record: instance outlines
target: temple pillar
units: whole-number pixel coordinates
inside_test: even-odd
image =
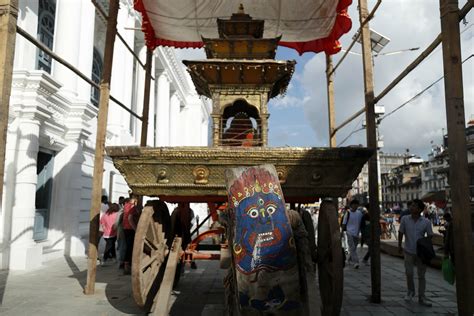
[[[157,82],[157,104],[158,102],[157,111],[157,146],[169,146],[169,121],[170,99],[170,83],[168,75],[166,71],[163,71],[159,76]]]
[[[169,129],[170,131],[170,141],[169,145],[175,146],[178,145],[178,138],[180,131],[181,127],[179,123],[179,115],[181,103],[177,93],[174,93],[171,98],[170,101],[169,123],[170,125]]]
[[[136,67],[136,98],[135,96],[136,104],[136,110],[137,114],[142,115],[143,113],[144,89],[145,83],[145,71],[137,62]],[[142,124],[141,120],[137,120],[137,124],[132,124],[132,126],[135,126],[134,131],[137,135],[135,136],[135,140],[140,141],[141,137]],[[146,58],[146,48],[143,44],[143,46],[138,52],[139,59],[145,62]],[[150,134],[148,130],[147,139],[147,144],[149,139],[153,137],[153,134]],[[148,128],[152,125],[150,119],[149,119]],[[150,114],[149,118],[150,118],[154,118]]]
[[[13,199],[11,225],[10,252],[10,269],[15,270],[22,270],[36,268],[41,266],[41,261],[42,247],[34,242],[33,237],[35,214],[35,202],[37,178],[37,160],[39,148],[39,140],[40,122],[32,118],[20,118],[17,133],[17,144],[14,150],[16,175],[13,193]]]
[[[80,56],[78,59],[78,63],[77,68],[84,74],[89,77],[91,76],[93,59],[94,39],[95,12],[95,8],[91,1],[81,1],[80,31],[80,35],[79,39],[80,43]],[[77,81],[77,92],[78,98],[82,101],[90,103],[91,95],[91,88],[90,84],[79,78]],[[69,70],[68,71],[73,75],[78,77]],[[70,39],[71,34],[69,34]]]
[[[126,105],[132,104],[131,94],[132,86],[128,81],[123,78],[133,78],[133,57],[124,45],[117,39],[114,48],[114,52],[111,82],[110,87],[111,91],[111,95]],[[114,134],[113,140],[110,143],[107,139],[107,145],[116,144],[124,145],[129,144],[131,139],[129,135],[136,136],[139,131],[137,131],[135,122],[131,124],[130,114],[112,101],[110,101],[108,115],[108,119],[107,130]],[[130,13],[126,6],[121,6],[117,18],[117,29],[121,26],[132,25]],[[122,32],[125,41],[132,47],[134,42],[133,36],[133,32]],[[132,110],[137,111],[137,108],[132,107]],[[138,114],[141,115],[140,111]]]
[[[156,125],[155,118],[155,112],[156,108],[155,103],[155,83],[153,79],[150,84],[150,88],[149,113],[148,125],[147,142],[147,146],[149,146],[154,147],[155,141],[155,127],[156,129],[155,123]],[[155,72],[154,68],[156,64],[155,58],[153,56],[152,61],[153,59],[151,71],[152,75]],[[144,55],[142,60],[146,60],[146,48],[144,51]]]
[[[37,48],[22,36],[16,36],[14,66],[14,70],[22,69],[29,70],[36,69],[37,57]],[[19,1],[19,12],[17,21],[17,25],[30,34],[37,34],[38,30],[38,17],[39,1],[35,0],[25,0],[23,1]]]
[[[79,61],[79,55],[81,51],[85,54],[91,54],[92,59],[92,51],[86,51],[82,50],[80,40],[71,40],[71,37],[75,37],[80,36],[82,27],[81,25],[82,5],[83,1],[57,0],[56,5],[56,24],[54,38],[54,49],[55,53],[77,68]],[[69,69],[55,61],[53,64],[53,75],[56,80],[62,84],[61,90],[68,96],[72,98],[77,97],[77,84],[79,77]]]
[[[213,141],[212,146],[215,147],[219,146],[220,144],[219,145],[220,123],[220,115],[218,114],[213,114],[211,115],[213,124],[212,131],[212,137]]]
[[[268,119],[270,115],[268,114],[261,114],[261,138],[262,146],[264,147],[268,146]]]

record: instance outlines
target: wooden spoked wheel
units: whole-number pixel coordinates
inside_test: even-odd
[[[165,260],[168,250],[166,243],[165,235],[162,229],[162,225],[154,221],[153,216],[153,208],[149,206],[143,209],[135,234],[132,262],[132,291],[135,302],[140,306],[144,306],[147,301],[148,295],[160,271],[160,267]]]
[[[319,286],[322,305],[321,309],[322,315],[339,315],[342,302],[343,288],[343,257],[342,252],[340,231],[337,216],[337,209],[335,205],[332,201],[323,201],[319,212],[318,231],[318,266]]]

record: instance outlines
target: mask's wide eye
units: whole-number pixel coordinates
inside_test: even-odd
[[[270,206],[267,206],[267,211],[271,216],[276,210],[276,206],[272,205],[268,205]]]
[[[250,209],[247,213],[251,218],[257,218],[258,216],[258,210],[254,208]]]

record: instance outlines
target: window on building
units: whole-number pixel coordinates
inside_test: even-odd
[[[95,48],[93,50],[93,56],[92,71],[91,78],[94,83],[99,84],[101,79],[102,73],[103,64],[101,55],[98,50]],[[91,92],[91,101],[93,105],[98,106],[99,102],[99,98],[100,92],[98,88],[92,87]]]
[[[40,42],[47,46],[51,50],[53,49],[54,35],[55,18],[56,0],[39,0],[38,25],[37,36]],[[51,57],[41,50],[38,50],[37,61],[37,69],[47,71],[45,72],[51,73],[52,60]]]

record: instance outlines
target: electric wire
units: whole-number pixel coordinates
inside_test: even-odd
[[[377,123],[380,124],[382,120],[393,114],[399,110],[419,97],[435,85],[444,78],[444,75],[443,75],[412,97],[385,115],[379,118],[378,117]],[[365,129],[365,127],[362,127],[358,129],[355,129],[338,144],[337,147],[339,147],[347,141],[350,137],[356,133]],[[462,64],[474,57],[474,54],[472,54],[466,58],[462,61]],[[362,119],[355,125],[357,126],[361,123]]]
[[[356,125],[355,124],[356,128],[337,145],[337,147],[339,147],[343,144],[354,134],[360,131],[365,129],[365,127],[362,127],[358,129],[356,129],[359,124],[362,122],[363,118],[362,117]]]
[[[425,88],[411,98],[400,105],[393,110],[378,119],[378,123],[379,123],[384,119],[396,112],[419,97],[428,90],[444,78],[444,75],[433,82]],[[466,58],[462,61],[462,65],[463,64],[474,56],[474,54],[472,54]]]

